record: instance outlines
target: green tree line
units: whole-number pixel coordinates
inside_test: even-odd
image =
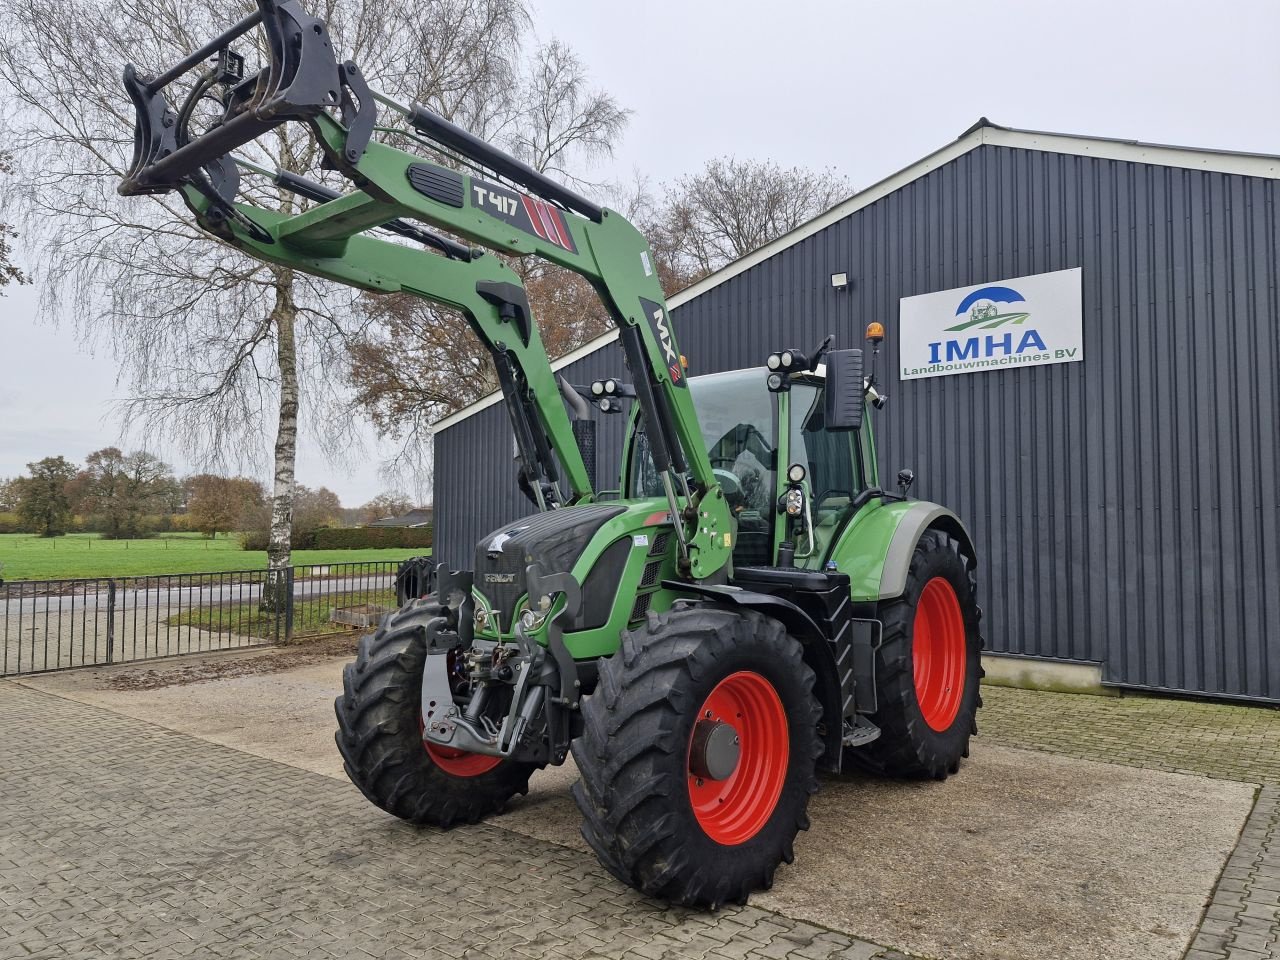
[[[262,538],[270,526],[270,503],[263,485],[252,478],[201,473],[177,477],[167,463],[144,449],[126,453],[114,446],[91,452],[80,466],[62,456],[50,456],[27,464],[27,473],[12,479],[0,478],[0,533],[28,533],[52,538],[71,532],[95,532],[107,539],[133,539],[170,531],[195,531],[213,539],[220,534],[239,533],[246,540]],[[322,528],[360,525],[408,512],[414,506],[405,494],[386,491],[359,508],[344,508],[337,494],[323,486],[314,489],[298,484],[294,492],[293,532],[295,540],[309,539]]]

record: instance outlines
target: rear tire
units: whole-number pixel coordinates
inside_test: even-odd
[[[882,729],[880,737],[866,746],[845,750],[844,763],[876,774],[917,779],[943,779],[958,771],[961,758],[969,756],[969,737],[977,733],[976,712],[982,703],[980,691],[982,639],[979,628],[981,613],[976,600],[976,575],[974,561],[962,553],[958,541],[939,530],[927,530],[915,548],[903,595],[880,603],[878,614],[883,624],[883,641],[876,657],[877,711],[869,719]]]
[[[459,822],[473,823],[502,810],[513,795],[527,793],[529,778],[537,766],[456,751],[428,751],[421,737],[421,685],[426,656],[425,627],[442,609],[431,597],[413,601],[384,619],[375,633],[360,638],[357,659],[343,670],[344,692],[334,703],[339,727],[335,737],[348,776],[368,800],[389,813],[411,823],[449,827]]]
[[[803,661],[800,644],[777,622],[754,612],[678,604],[668,615],[651,614],[645,629],[624,632],[619,652],[601,662],[597,690],[583,701],[584,732],[572,745],[581,778],[572,791],[585,820],[581,832],[601,862],[618,879],[644,893],[675,903],[714,909],[727,902],[744,903],[753,891],[770,887],[778,864],[793,861],[796,832],[808,828],[807,804],[818,787],[814,766],[822,749],[816,728],[821,713],[813,695],[814,675]],[[732,763],[708,746],[713,736],[728,748]]]

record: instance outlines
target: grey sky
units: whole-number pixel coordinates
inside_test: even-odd
[[[615,161],[591,173],[594,178],[628,178],[637,170],[659,186],[719,155],[776,159],[781,164],[836,168],[861,189],[955,138],[981,115],[1010,126],[1216,148],[1280,154],[1280,128],[1274,101],[1280,90],[1280,4],[1272,2],[994,2],[714,2],[656,0],[630,4],[535,0],[538,37],[559,37],[574,46],[597,82],[635,112]],[[7,356],[0,382],[0,477],[19,474],[27,461],[58,452],[74,459],[118,439],[119,426],[110,415],[110,399],[119,396],[109,344],[90,352],[77,343],[69,321],[57,329],[34,324],[37,292],[25,287],[0,299],[0,331]],[[384,487],[377,473],[377,450],[357,469],[328,465],[313,445],[303,440],[298,476],[303,484],[330,486],[351,506],[367,500]],[[173,450],[157,450],[183,471],[187,466]]]

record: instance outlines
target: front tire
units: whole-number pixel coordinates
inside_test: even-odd
[[[584,733],[572,745],[581,780],[572,789],[584,819],[582,834],[601,862],[618,879],[644,893],[683,905],[716,908],[726,902],[744,903],[753,891],[770,887],[778,864],[794,860],[793,844],[797,831],[808,828],[807,804],[818,786],[814,766],[822,748],[817,732],[820,710],[813,695],[814,675],[802,658],[800,644],[777,622],[754,612],[678,604],[668,615],[651,615],[645,629],[624,633],[619,651],[601,663],[597,688],[583,703]]]
[[[422,740],[421,691],[426,655],[426,626],[442,609],[431,597],[413,601],[384,619],[375,633],[360,638],[357,659],[343,669],[344,694],[335,700],[338,728],[335,737],[348,776],[369,801],[389,813],[411,823],[450,827],[459,822],[473,823],[502,811],[512,795],[525,794],[535,765],[443,748],[428,748]]]
[[[969,738],[977,733],[976,712],[982,703],[980,692],[982,639],[979,628],[981,613],[976,600],[976,572],[973,560],[962,553],[958,541],[939,530],[927,530],[921,537],[913,554],[903,595],[880,603],[883,638],[876,657],[877,711],[869,719],[882,729],[880,737],[866,746],[845,750],[845,763],[876,774],[917,779],[944,779],[958,770],[961,759],[969,755]]]

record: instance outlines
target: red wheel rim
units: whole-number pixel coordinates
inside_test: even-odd
[[[785,781],[789,759],[789,728],[783,704],[772,684],[757,672],[739,671],[723,679],[704,701],[697,720],[728,723],[737,731],[739,742],[739,759],[732,773],[723,780],[701,779],[691,773],[688,778],[688,792],[695,817],[708,837],[719,844],[730,846],[744,843],[756,835],[768,821],[776,808]]]
[[[433,762],[445,772],[456,777],[473,777],[481,775],[495,768],[502,762],[502,758],[424,743],[425,748]]]
[[[463,778],[479,776],[492,770],[502,762],[502,758],[436,745],[425,740],[425,724],[420,714],[419,719],[419,728],[423,738],[423,745],[431,760],[444,772],[453,776]],[[448,652],[447,665],[451,688],[454,687],[457,650]],[[434,707],[436,702],[431,701],[429,706]]]
[[[444,772],[457,777],[476,777],[493,769],[501,762],[502,758],[435,745],[423,739],[423,745],[431,760]],[[420,735],[425,735],[425,725],[420,716],[419,721]]]
[[[955,719],[962,701],[966,676],[967,644],[965,625],[959,602],[952,584],[943,577],[934,577],[926,583],[917,604],[913,628],[912,651],[915,692],[921,713],[928,726],[938,732],[946,731]]]

